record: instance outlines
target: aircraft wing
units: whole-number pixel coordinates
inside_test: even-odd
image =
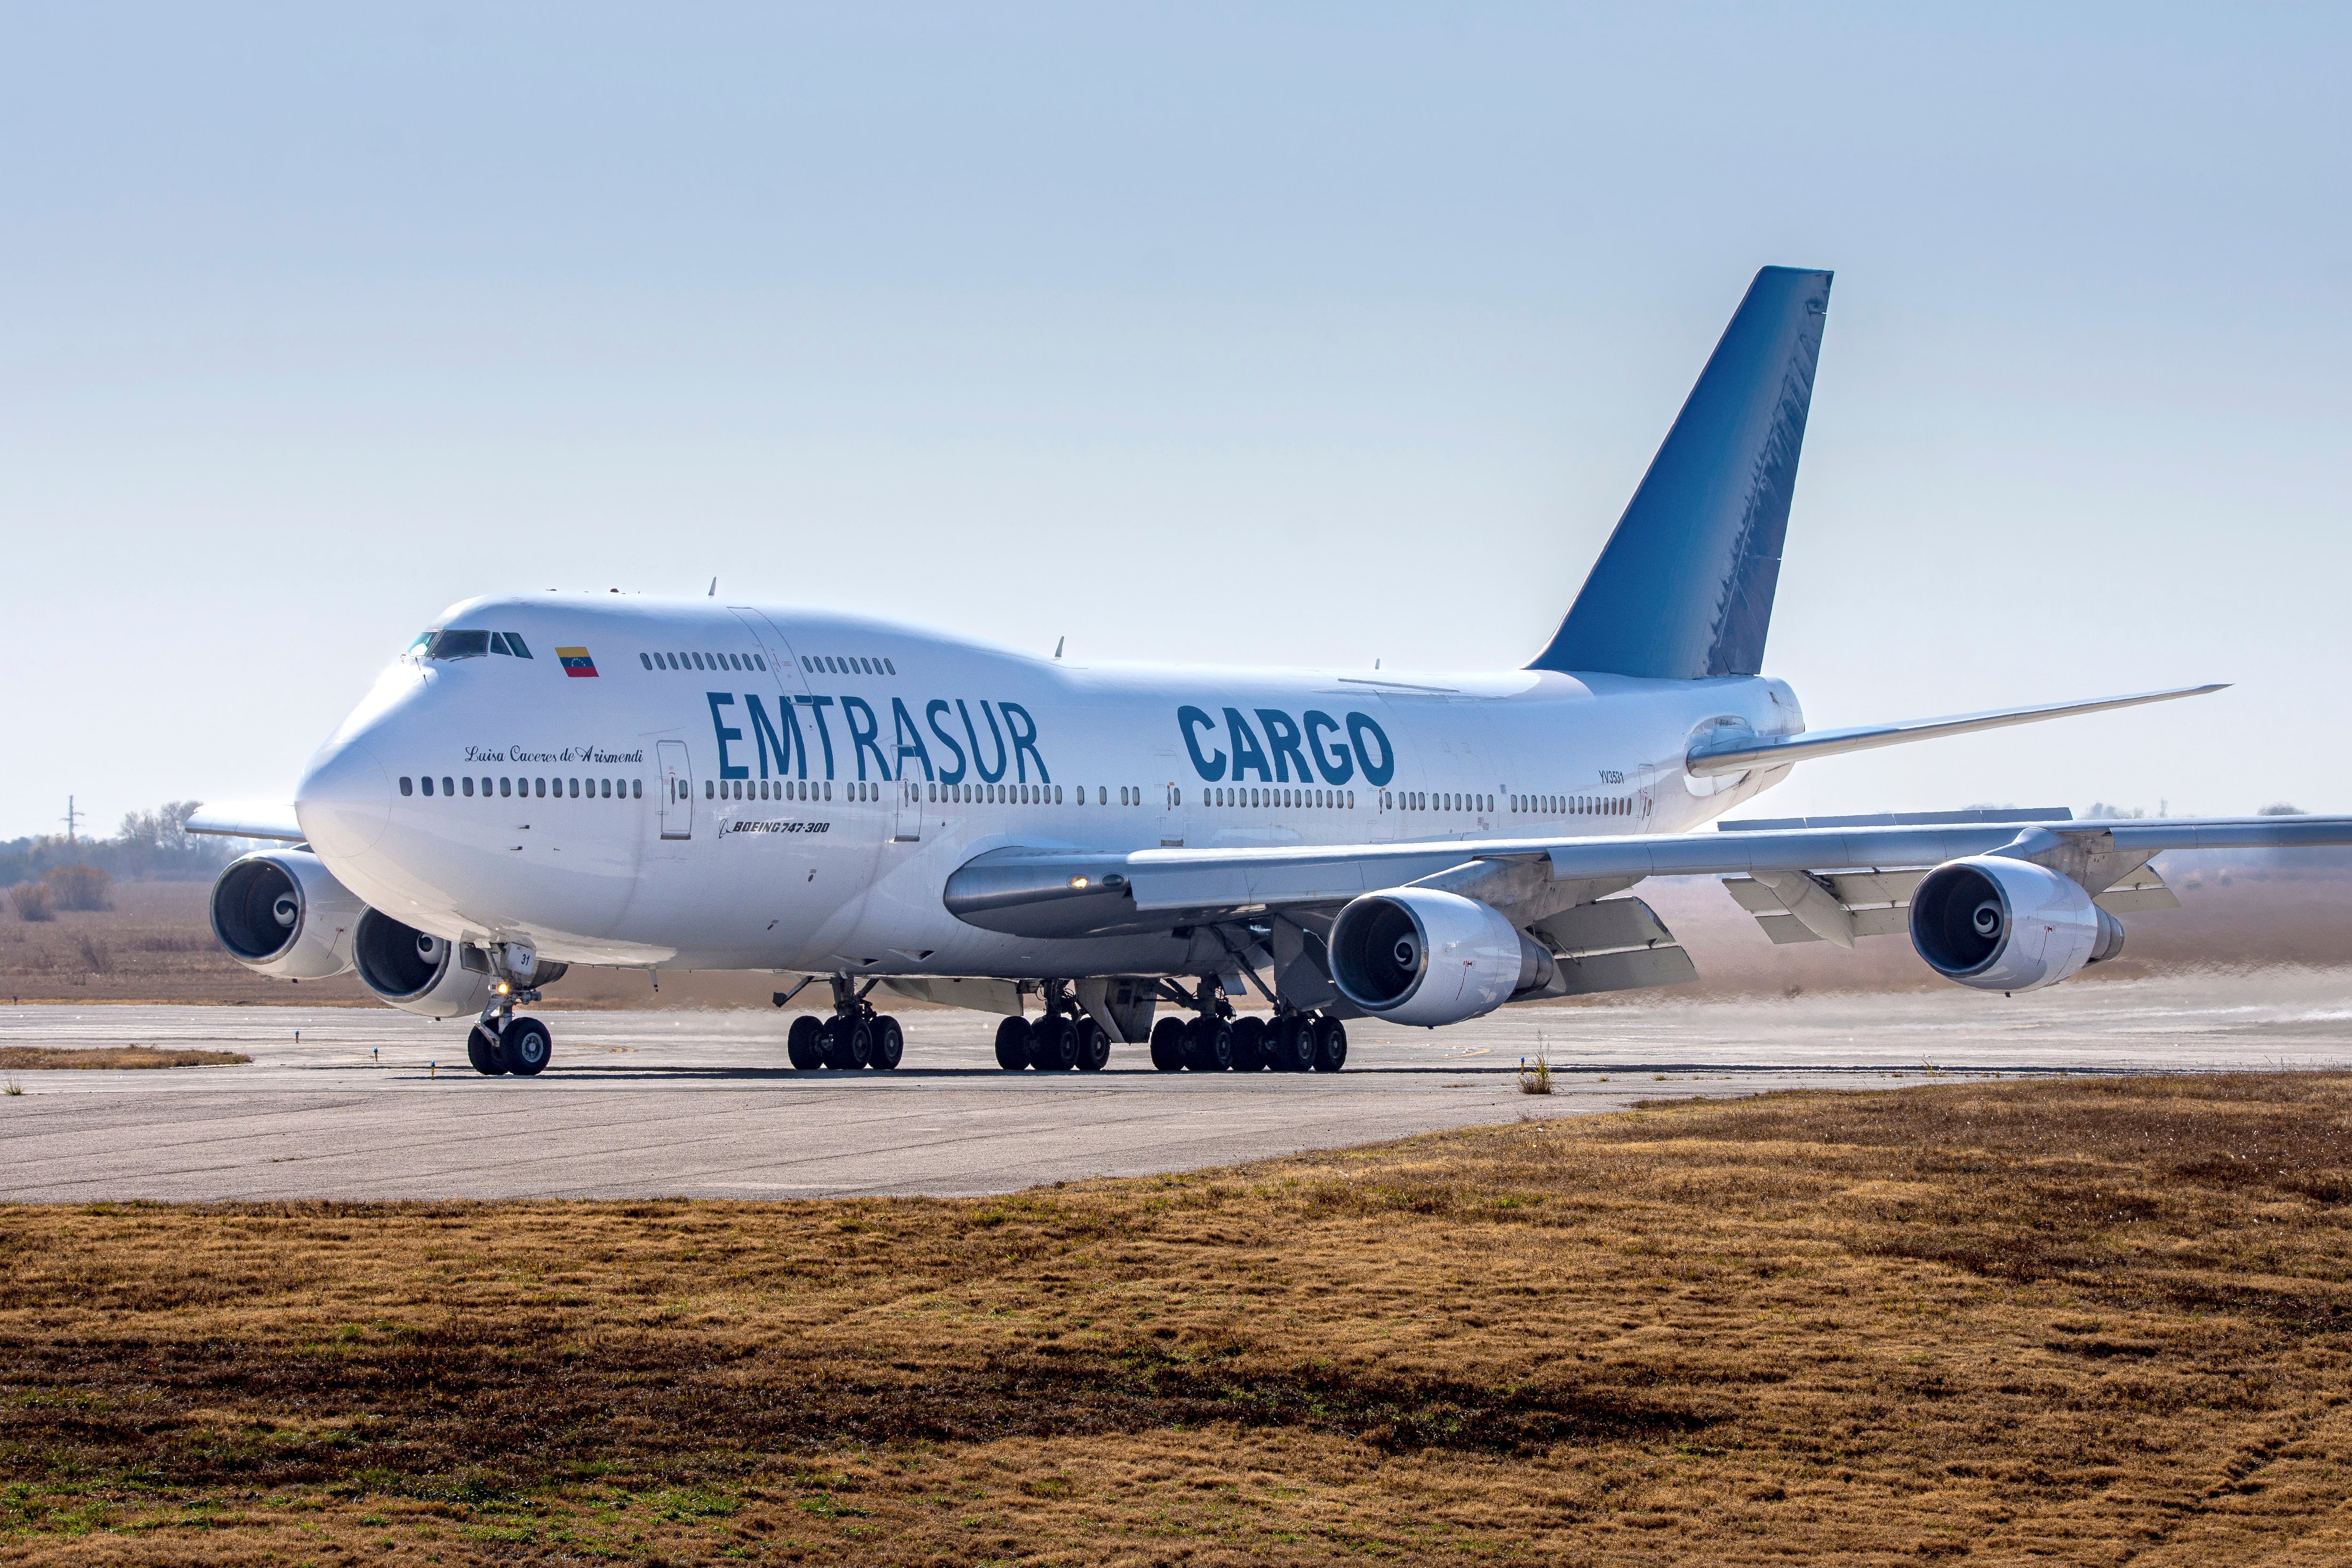
[[[1009,934],[1056,939],[1152,932],[1276,911],[1332,910],[1364,892],[1424,881],[1445,889],[1502,903],[1583,903],[1651,877],[1707,875],[1770,879],[1834,929],[1837,921],[1802,889],[1829,873],[1925,868],[1958,858],[1992,853],[2035,834],[2036,857],[2061,850],[2090,891],[2100,894],[2167,849],[2304,847],[2352,845],[2352,816],[2262,816],[2247,818],[1930,822],[1801,826],[1594,837],[1496,837],[1352,846],[1265,848],[1158,848],[1115,853],[1007,847],[980,855],[949,877],[943,899],[949,910],[970,924]],[[1544,883],[1570,885],[1533,898]]]
[[[1747,731],[1693,749],[1686,757],[1686,770],[1695,776],[1724,775],[1875,748],[2168,700],[2226,689],[2226,682],[2093,700],[2001,710],[1879,725],[1811,731],[1780,737],[1759,737]]]
[[[306,840],[291,803],[227,802],[208,803],[189,817],[184,826],[187,833],[300,843]]]

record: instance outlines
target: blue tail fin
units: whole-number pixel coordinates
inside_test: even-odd
[[[1766,641],[1832,279],[1828,272],[1767,267],[1757,275],[1557,634],[1530,668],[1676,679],[1758,674]]]

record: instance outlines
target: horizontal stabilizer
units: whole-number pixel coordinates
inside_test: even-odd
[[[240,802],[205,805],[186,820],[184,831],[194,834],[275,840],[298,843],[306,840],[291,804]]]
[[[1746,731],[1692,749],[1686,759],[1687,772],[1696,776],[1725,775],[1833,755],[2205,694],[2226,689],[2226,682],[2082,701],[2042,705],[1880,725],[1816,731],[1777,737],[1759,737]]]

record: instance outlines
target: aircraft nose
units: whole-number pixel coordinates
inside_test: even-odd
[[[331,744],[316,756],[298,786],[295,806],[298,822],[315,848],[329,856],[357,857],[371,849],[382,837],[389,821],[393,791],[391,775],[372,752],[357,740],[345,740]]]

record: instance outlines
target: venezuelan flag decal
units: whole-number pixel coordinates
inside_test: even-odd
[[[555,651],[567,676],[576,678],[595,678],[598,674],[588,650],[582,647],[557,647]]]

